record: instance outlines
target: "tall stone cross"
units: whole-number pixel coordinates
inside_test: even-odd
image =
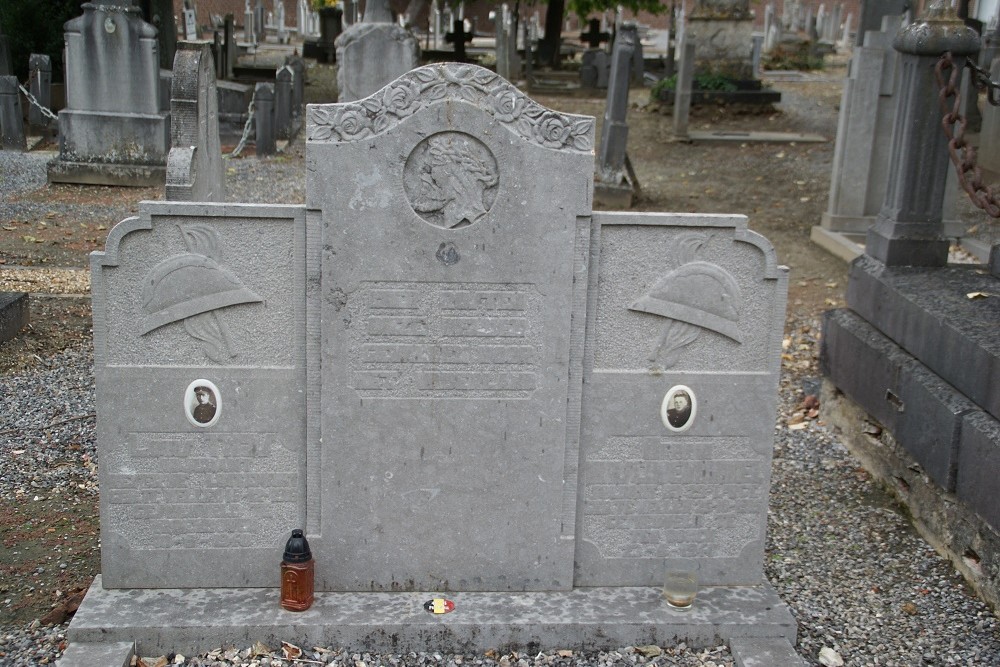
[[[446,42],[454,45],[455,60],[459,62],[464,62],[467,58],[465,47],[466,43],[471,43],[474,34],[465,32],[463,19],[454,19],[452,32],[446,33],[445,38]]]
[[[601,43],[609,41],[611,37],[609,33],[600,30],[600,23],[598,19],[590,19],[588,22],[588,30],[580,34],[580,40],[585,43],[591,48],[599,48]]]

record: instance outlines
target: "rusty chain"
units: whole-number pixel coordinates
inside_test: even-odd
[[[960,113],[961,97],[959,93],[961,76],[963,68],[956,66],[950,52],[945,52],[935,66],[935,74],[940,91],[939,99],[943,115],[942,126],[948,142],[948,149],[951,160],[955,166],[959,183],[967,193],[974,204],[993,218],[1000,218],[1000,204],[995,189],[983,184],[981,171],[976,162],[976,149],[967,143],[964,136],[968,120]],[[979,68],[966,57],[966,66],[973,70],[973,81],[978,89],[986,88],[988,101],[994,105],[1000,105],[1000,99],[994,100],[1000,86],[989,79],[988,73]],[[953,97],[954,101],[950,105],[948,100]]]

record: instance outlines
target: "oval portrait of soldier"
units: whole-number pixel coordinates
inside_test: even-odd
[[[194,425],[201,427],[209,427],[217,422],[221,411],[221,401],[219,391],[215,384],[207,380],[199,379],[192,382],[185,391],[184,401],[186,418]]]
[[[678,385],[671,388],[666,394],[661,405],[661,418],[665,426],[672,431],[679,432],[687,430],[693,424],[697,407],[695,395],[691,389],[683,385]]]
[[[434,134],[418,143],[407,159],[404,169],[404,188],[411,207],[425,222],[447,229],[459,229],[475,223],[486,215],[496,200],[499,178],[497,160],[488,147],[476,138],[464,133],[450,131]]]

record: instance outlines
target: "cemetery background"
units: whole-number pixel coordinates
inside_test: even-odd
[[[968,593],[961,579],[914,533],[900,511],[816,419],[815,405],[805,397],[818,391],[816,359],[820,312],[841,305],[847,266],[808,242],[809,229],[826,208],[833,144],[809,145],[733,144],[724,145],[668,143],[670,118],[645,105],[647,91],[634,91],[630,119],[630,153],[644,190],[636,209],[747,213],[751,227],[774,243],[779,260],[791,267],[783,374],[765,572],[798,618],[800,653],[814,662],[823,646],[838,650],[849,664],[869,664],[876,655],[883,663],[994,664],[1000,648],[996,616]],[[32,328],[0,348],[0,370],[4,375],[0,429],[0,524],[4,533],[0,555],[0,664],[37,664],[56,655],[65,625],[32,627],[34,620],[61,622],[98,569],[96,502],[89,339],[89,288],[85,272],[9,270],[3,267],[86,267],[88,251],[103,248],[108,228],[136,211],[139,199],[162,199],[159,189],[45,187],[44,163],[52,154],[0,154],[0,172],[5,186],[0,193],[0,289],[33,291]],[[742,117],[720,109],[695,109],[692,126],[819,132],[833,139],[844,71],[836,66],[816,77],[774,83],[785,94],[780,113]],[[283,155],[265,160],[243,159],[228,162],[228,200],[299,204],[304,198],[303,146],[301,137]],[[541,103],[563,111],[602,116],[604,99],[536,97]],[[333,99],[333,69],[313,68],[308,96],[315,102]],[[683,654],[683,664],[731,664],[724,649],[699,655]],[[604,658],[629,663],[646,659],[639,653],[626,651]]]

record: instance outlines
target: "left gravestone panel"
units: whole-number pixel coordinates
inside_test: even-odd
[[[105,588],[278,586],[278,563],[287,534],[304,520],[305,377],[305,220],[302,208],[286,206],[224,205],[144,202],[138,217],[125,220],[110,232],[106,251],[92,254],[95,357],[101,485],[102,573]]]
[[[159,53],[156,27],[142,20],[138,9],[123,0],[113,4],[83,4],[84,14],[67,22],[65,28],[66,107],[59,112],[60,143],[59,156],[48,164],[49,182],[137,186],[163,185],[170,142],[169,112],[161,109]]]

